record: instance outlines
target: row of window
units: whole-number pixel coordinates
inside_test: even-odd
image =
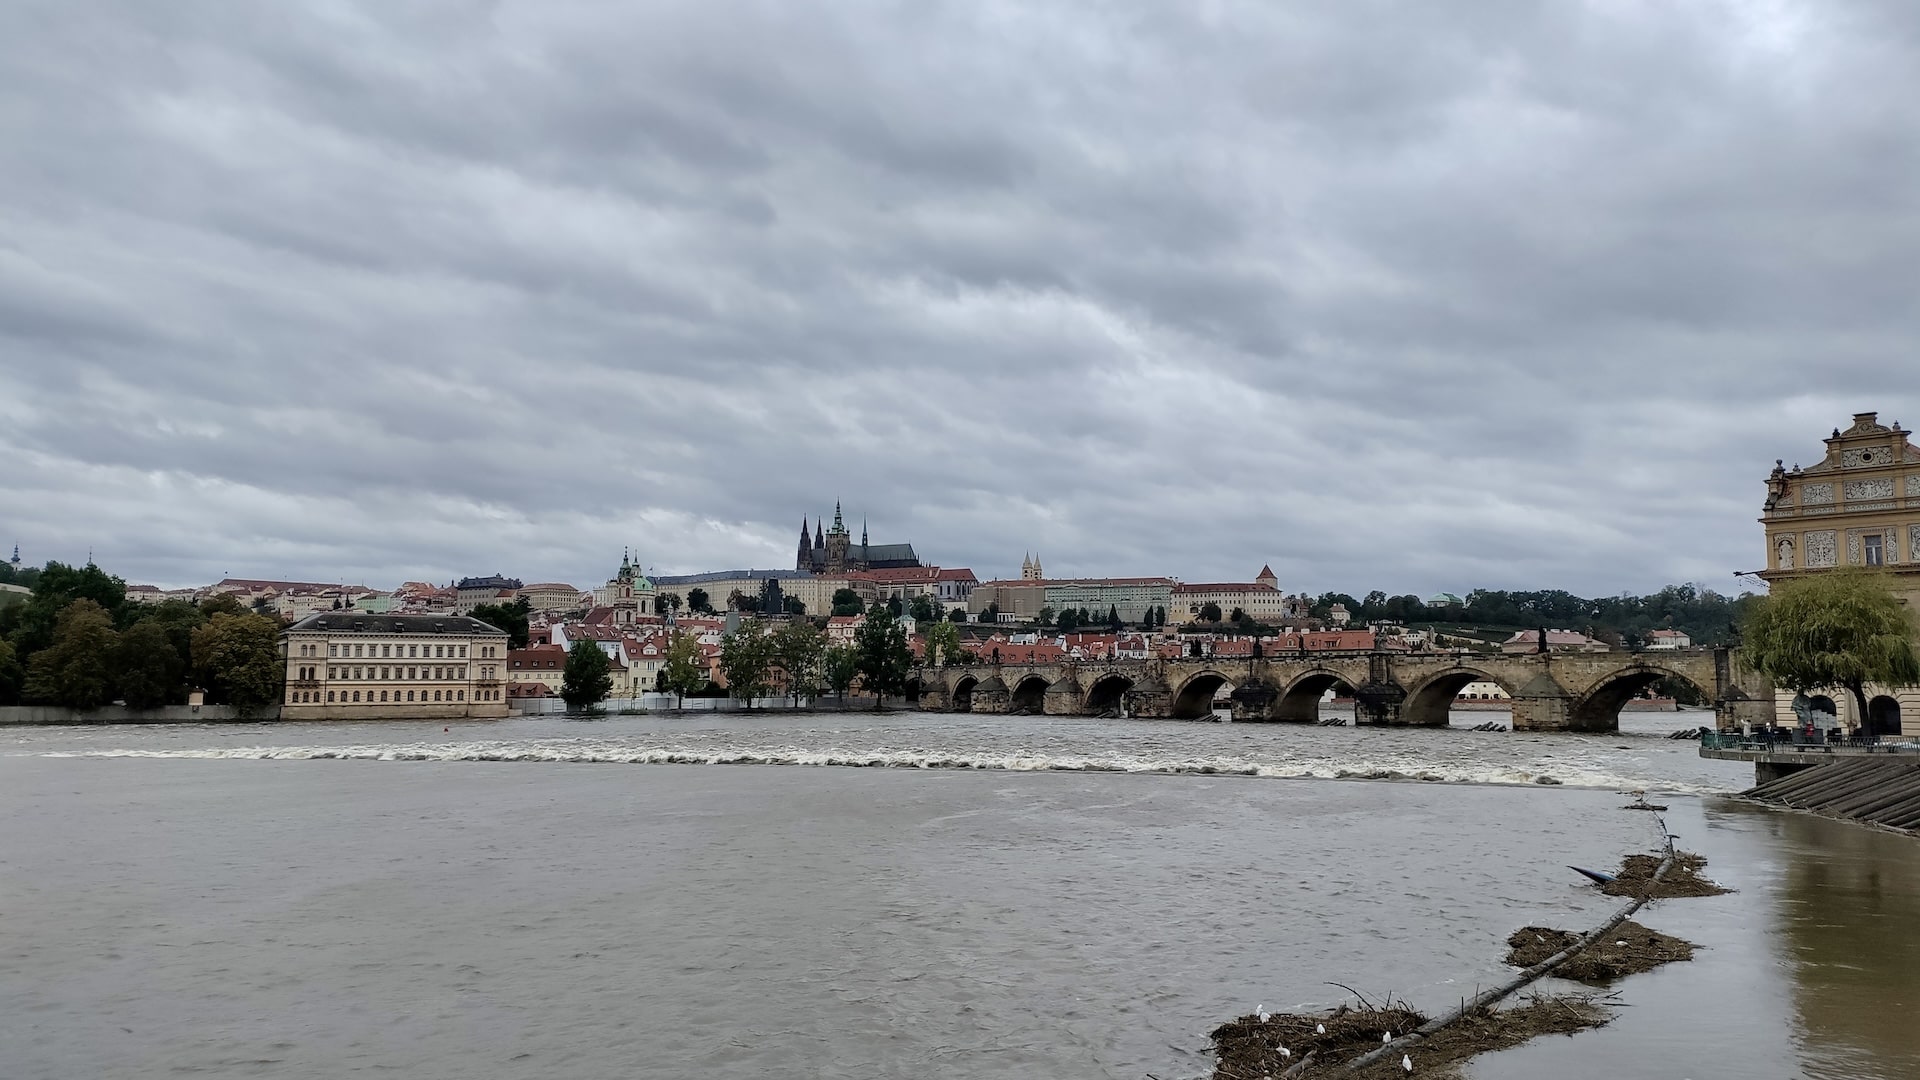
[[[329,643],[327,656],[349,658],[436,658],[447,659],[467,657],[467,645],[403,643]],[[317,655],[317,645],[304,645],[300,655]],[[479,648],[477,655],[491,657],[493,646]]]
[[[467,669],[463,667],[355,667],[329,667],[329,678],[333,680],[415,680],[464,681],[467,677]]]
[[[416,702],[416,692],[411,690],[405,692],[404,701],[400,691],[378,691],[377,702],[374,690],[367,690],[362,702],[362,691],[326,691],[325,703],[405,703]],[[418,692],[418,702],[465,702],[465,690],[431,691],[422,690]],[[297,691],[289,694],[289,704],[317,704],[321,702],[320,691]],[[475,700],[497,700],[497,692],[477,692]]]

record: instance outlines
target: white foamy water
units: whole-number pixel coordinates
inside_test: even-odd
[[[421,738],[432,724],[305,724],[236,730],[217,727],[64,729],[21,737],[13,751],[72,756],[292,760],[460,761],[651,765],[743,765],[1223,775],[1265,778],[1384,779],[1467,784],[1526,784],[1703,794],[1737,791],[1749,785],[1745,766],[1699,759],[1696,744],[1661,737],[1704,714],[1629,714],[1627,732],[1605,735],[1424,730],[906,713],[888,714],[700,714],[594,718],[544,717],[462,725]],[[1489,713],[1462,713],[1462,724],[1484,723]]]

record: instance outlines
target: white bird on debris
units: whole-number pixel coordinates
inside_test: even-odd
[[[1409,1055],[1403,1054],[1401,1065],[1404,1071],[1411,1073],[1413,1066]]]
[[[1257,1019],[1262,1023],[1267,1023],[1270,1019],[1270,1015],[1265,1009],[1263,1003],[1257,1007],[1256,1012]]]
[[[1316,1025],[1316,1034],[1325,1034],[1326,1030],[1323,1023]]]
[[[1283,1059],[1290,1059],[1292,1054],[1291,1050],[1286,1047],[1282,1046],[1277,1049]]]
[[[1392,1035],[1391,1030],[1387,1032],[1383,1033],[1383,1045],[1389,1044],[1392,1040]]]

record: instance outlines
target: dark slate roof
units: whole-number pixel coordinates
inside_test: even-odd
[[[313,614],[291,625],[286,632],[313,632],[381,634],[504,635],[505,631],[470,616],[373,614],[351,611],[326,611]]]
[[[920,555],[916,555],[913,544],[867,544],[866,549],[866,563],[877,569],[891,569],[891,567],[918,567],[920,563]]]
[[[462,589],[518,589],[524,587],[519,579],[505,577],[497,574],[484,577],[470,577],[461,579],[458,583],[457,588]]]
[[[718,571],[688,575],[676,575],[656,576],[651,579],[656,587],[706,584],[719,581],[746,579],[762,580],[768,578],[783,580],[808,579],[816,576],[810,572],[791,570],[745,570]]]

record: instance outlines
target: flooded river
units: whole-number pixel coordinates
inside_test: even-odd
[[[1612,1026],[1479,1059],[1473,1077],[1909,1077],[1920,1075],[1920,1038],[1909,1025],[1920,983],[1920,848],[1911,840],[1723,799],[1749,782],[1748,766],[1698,760],[1694,745],[1657,736],[1705,714],[1630,714],[1620,735],[1570,736],[907,714],[550,718],[492,722],[0,730],[0,905],[9,926],[0,974],[0,1077],[35,1077],[760,1077],[1196,1077],[1210,1072],[1206,1031],[1258,1004],[1284,1011],[1333,1005],[1346,995],[1333,981],[1437,1010],[1505,976],[1503,938],[1528,922],[1584,929],[1616,905],[1580,884],[1564,864],[1606,866],[1658,842],[1652,815],[1619,810],[1624,788],[1663,792],[1668,824],[1734,894],[1656,904],[1641,921],[1706,946],[1696,961],[1625,980]],[[1381,773],[1431,778],[1388,783],[1328,779]]]

